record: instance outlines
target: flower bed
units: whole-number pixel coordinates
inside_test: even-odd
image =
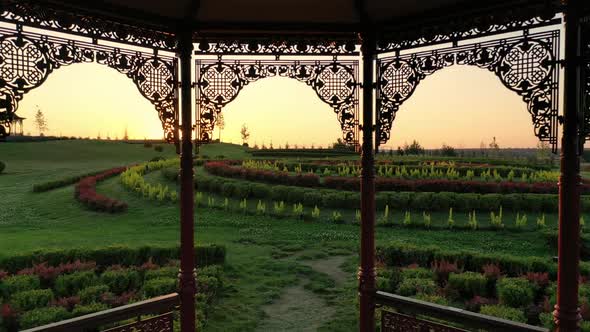
[[[74,195],[77,200],[91,210],[109,212],[113,213],[127,211],[127,203],[101,195],[96,192],[96,186],[97,182],[103,181],[109,178],[117,175],[123,172],[128,168],[125,167],[119,167],[98,174],[93,176],[86,177],[80,180],[76,186],[75,189]]]
[[[427,248],[402,245],[392,245],[378,248],[379,265],[377,282],[379,290],[417,298],[425,301],[458,307],[484,314],[521,322],[552,328],[551,312],[556,301],[556,264],[547,259],[504,256],[498,255],[483,255],[478,253],[445,251],[432,247]],[[581,314],[584,320],[582,331],[590,328],[590,284],[583,282],[580,287]],[[586,280],[590,269],[587,263],[583,263],[581,268],[582,280]]]
[[[16,331],[124,305],[132,301],[137,301],[177,291],[178,262],[174,259],[178,257],[178,247],[158,248],[145,247],[140,249],[118,248],[108,248],[96,250],[65,251],[49,253],[42,253],[40,257],[61,260],[76,256],[76,260],[54,264],[47,261],[26,266],[24,262],[33,262],[28,258],[6,258],[1,263],[18,261],[27,267],[14,270],[16,265],[11,265],[11,272],[0,271],[0,288],[1,310],[0,331]],[[197,273],[197,289],[199,301],[197,316],[202,326],[212,301],[221,287],[222,265],[224,261],[225,251],[222,247],[212,246],[200,247],[196,251],[198,260],[204,257],[216,257],[205,264],[200,264]],[[113,259],[104,259],[109,255]],[[98,257],[99,261],[91,260]],[[152,252],[155,256],[149,256]]]

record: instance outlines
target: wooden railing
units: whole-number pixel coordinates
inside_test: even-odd
[[[521,332],[548,332],[548,329],[480,314],[461,309],[436,304],[384,292],[378,291],[376,294],[376,302],[379,306],[394,308],[396,312],[386,312],[382,319],[382,331],[405,331],[409,332],[420,331],[493,331],[504,332],[508,331]],[[428,320],[428,318],[433,318],[444,322],[443,324]],[[455,328],[445,324],[455,323],[459,327]]]
[[[176,292],[172,294],[166,295],[139,302],[82,316],[46,325],[26,330],[23,332],[70,332],[85,331],[95,329],[106,326],[111,326],[116,323],[131,319],[137,318],[137,321],[118,327],[112,328],[106,331],[148,331],[152,330],[157,331],[173,331],[172,326],[172,312],[179,304],[179,296]],[[141,320],[142,315],[155,315],[157,316]]]

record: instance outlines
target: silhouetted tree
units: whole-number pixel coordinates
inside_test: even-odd
[[[37,110],[35,117],[35,123],[40,135],[40,136],[44,136],[44,132],[48,130],[47,120],[46,119],[44,115],[44,114],[39,107],[40,106],[36,106]]]
[[[423,155],[425,152],[424,148],[415,140],[413,140],[413,141],[408,147],[407,142],[404,146],[404,153],[408,155]]]
[[[222,113],[219,113],[216,122],[216,124],[218,128],[219,134],[219,142],[221,142],[221,133],[222,131],[225,127],[225,122],[224,117]]]
[[[250,136],[250,133],[245,123],[244,123],[241,128],[240,132],[244,147],[248,145],[247,142]]]
[[[443,145],[441,149],[441,155],[444,156],[452,157],[457,156],[457,154],[454,147],[444,144]]]

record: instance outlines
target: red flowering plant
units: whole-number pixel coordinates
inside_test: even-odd
[[[128,207],[126,203],[118,200],[109,198],[96,192],[96,183],[119,174],[126,170],[126,167],[119,167],[91,176],[84,178],[75,186],[75,191],[74,195],[77,200],[92,210],[110,212],[112,213],[125,211]]]

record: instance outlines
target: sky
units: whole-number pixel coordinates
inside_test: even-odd
[[[537,142],[526,106],[521,97],[505,88],[494,74],[486,70],[470,66],[453,66],[439,71],[422,81],[413,96],[402,105],[394,123],[390,141],[384,147],[395,148],[415,139],[427,148],[439,148],[443,143],[459,148],[479,147],[483,141],[487,146],[494,136],[501,147],[535,147]],[[25,133],[38,134],[33,119],[38,106],[45,115],[49,130],[44,134],[69,136],[122,138],[126,129],[130,138],[162,138],[162,130],[156,111],[150,103],[142,97],[130,79],[108,67],[92,63],[83,63],[60,68],[50,75],[44,84],[28,93],[20,103],[17,114],[28,119],[24,121]],[[223,142],[241,143],[240,129],[245,123],[251,134],[249,144],[283,146],[287,143],[291,146],[328,146],[342,136],[336,115],[328,105],[321,102],[313,90],[305,84],[289,78],[266,78],[246,86],[237,98],[224,109],[225,129],[220,133]],[[219,132],[215,130],[214,138],[218,138]]]

